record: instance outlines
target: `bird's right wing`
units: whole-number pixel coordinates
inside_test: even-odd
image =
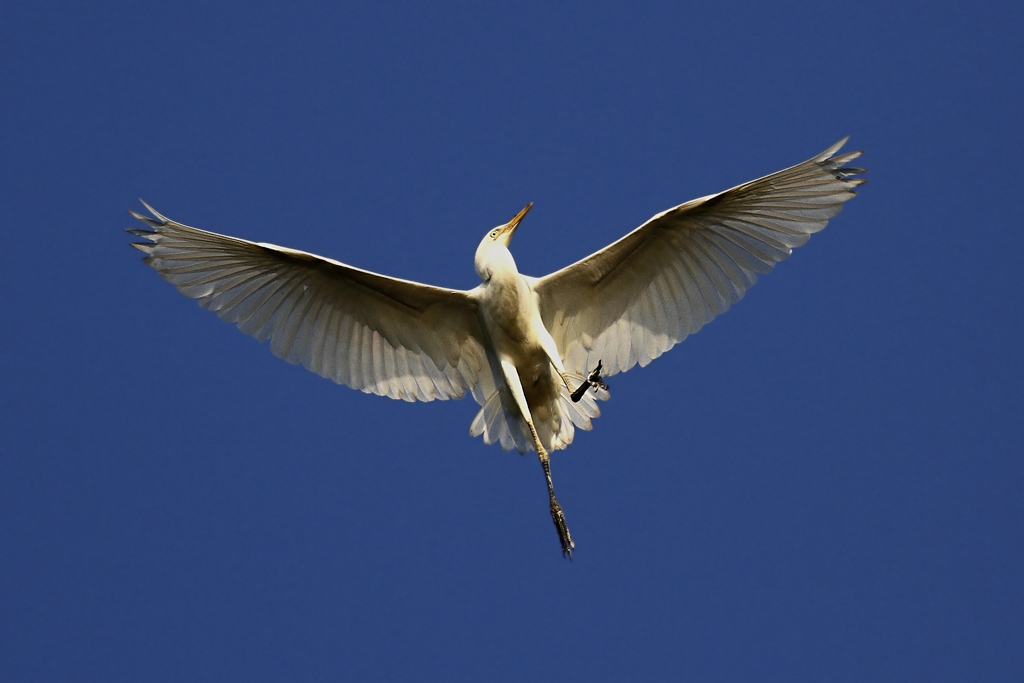
[[[846,139],[806,162],[713,195],[690,201],[661,213],[611,245],[570,266],[532,282],[544,323],[553,337],[567,369],[584,376],[602,360],[606,376],[625,371],[638,363],[643,367],[734,304],[756,280],[756,273],[766,273],[826,225],[864,180],[852,177],[864,170],[844,166],[861,152],[835,155]]]
[[[493,387],[475,302],[463,291],[445,289],[387,277],[304,252],[212,233],[171,221],[146,205],[153,218],[130,212],[150,228],[128,231],[149,241],[132,245],[147,254],[144,260],[184,294],[260,341],[269,341],[272,353],[292,363],[300,363],[317,374],[362,391],[409,401],[460,398],[469,390],[490,391]]]

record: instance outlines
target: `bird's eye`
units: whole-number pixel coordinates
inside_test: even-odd
[[[497,237],[498,236],[498,232],[497,230],[493,230],[490,234],[490,236],[492,239]]]

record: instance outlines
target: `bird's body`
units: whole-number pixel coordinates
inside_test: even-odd
[[[482,241],[476,257],[477,271],[484,282],[470,293],[477,300],[483,329],[506,386],[510,389],[513,401],[505,409],[513,412],[526,413],[516,399],[520,389],[528,410],[544,436],[540,442],[550,451],[554,446],[550,439],[551,433],[557,433],[557,425],[551,422],[561,417],[556,403],[561,396],[563,367],[555,343],[542,321],[536,296],[527,277],[519,273],[507,244],[515,227],[529,208],[529,206],[513,221],[511,229],[495,238],[487,237]]]
[[[538,279],[520,274],[507,245],[531,205],[484,237],[475,254],[475,269],[483,282],[471,291],[450,290],[384,276],[296,250],[219,235],[171,221],[147,206],[154,218],[133,214],[151,229],[130,231],[149,241],[133,245],[147,254],[145,261],[182,292],[262,341],[269,340],[275,354],[356,389],[411,401],[458,398],[470,391],[481,407],[469,432],[518,452],[536,451],[546,476],[551,514],[565,555],[575,547],[552,487],[549,453],[571,444],[575,426],[587,430],[599,412],[595,401],[609,398],[600,373],[611,375],[651,361],[737,301],[754,281],[825,225],[854,194],[862,170],[843,166],[860,152],[834,156],[845,139],[811,160],[765,177],[664,211],[608,247],[566,268]]]

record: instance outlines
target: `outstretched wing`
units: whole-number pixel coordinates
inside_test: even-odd
[[[697,199],[660,213],[613,244],[572,265],[533,282],[544,323],[554,338],[567,369],[584,375],[602,359],[606,376],[631,369],[638,362],[642,367],[728,309],[755,282],[757,273],[766,273],[825,226],[855,194],[854,188],[867,181],[852,177],[865,171],[844,165],[861,155],[858,151],[835,156],[846,138],[806,162],[713,195]]]
[[[130,212],[150,228],[128,231],[149,241],[132,245],[147,254],[143,260],[186,295],[260,341],[270,340],[271,352],[291,363],[300,363],[317,374],[362,391],[409,401],[459,398],[483,381],[492,385],[474,301],[463,291],[445,289],[387,277],[301,251],[229,237],[190,227],[166,218],[144,203],[154,218]]]

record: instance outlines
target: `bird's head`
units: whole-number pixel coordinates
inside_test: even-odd
[[[478,274],[484,281],[489,280],[495,270],[499,265],[499,261],[511,260],[511,255],[507,248],[514,233],[523,218],[532,206],[532,202],[527,205],[508,223],[496,227],[487,233],[481,241],[476,252],[475,261],[475,267]],[[512,268],[516,267],[512,261]]]

